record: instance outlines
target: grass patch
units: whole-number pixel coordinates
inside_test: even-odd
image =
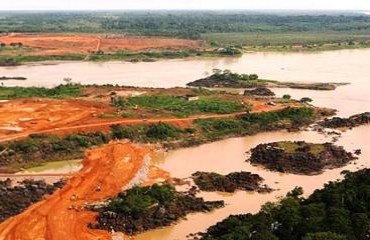
[[[255,33],[210,33],[202,34],[201,38],[209,42],[214,42],[221,46],[236,46],[234,45],[251,46],[259,47],[280,46],[287,46],[281,49],[286,51],[290,49],[287,47],[296,45],[305,46],[309,49],[308,46],[315,47],[312,45],[317,45],[317,47],[330,43],[335,44],[342,48],[347,48],[357,46],[353,43],[357,43],[363,45],[365,44],[369,46],[370,42],[370,36],[368,33],[354,32],[301,32],[279,33],[270,32],[266,33],[260,32]]]
[[[188,101],[182,98],[177,97],[168,95],[144,95],[140,96],[128,98],[124,104],[130,107],[136,107],[149,109],[164,110],[169,111],[177,116],[187,116],[197,114],[211,113],[216,114],[226,114],[244,111],[245,107],[240,103],[235,102],[211,97],[202,97],[198,100],[192,101]]]
[[[82,86],[78,84],[67,84],[65,85],[60,85],[56,87],[52,88],[36,87],[0,87],[0,100],[13,99],[22,98],[39,97],[58,98],[77,97],[82,96]]]

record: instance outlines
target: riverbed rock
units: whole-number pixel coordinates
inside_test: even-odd
[[[44,197],[51,194],[56,190],[64,185],[64,181],[60,181],[53,184],[48,184],[43,181],[25,180],[14,186],[12,186],[13,182],[9,179],[4,181],[0,181],[0,222],[20,213],[28,207],[34,203],[38,202]]]
[[[197,197],[187,192],[175,192],[170,202],[153,204],[142,213],[138,214],[124,214],[118,211],[114,212],[107,207],[103,207],[98,210],[97,224],[88,225],[92,228],[102,229],[110,231],[112,230],[124,232],[126,234],[131,235],[165,226],[168,226],[179,220],[184,218],[188,214],[194,212],[208,212],[214,209],[224,207],[224,201],[206,201],[202,198]]]
[[[318,144],[308,143],[301,141],[299,142],[277,142],[265,144],[261,144],[251,150],[251,157],[247,160],[256,165],[261,165],[270,170],[288,173],[311,175],[319,174],[325,169],[341,167],[346,165],[351,161],[357,159],[352,153],[345,151],[343,147],[337,146],[330,143]]]
[[[264,87],[258,87],[252,90],[246,90],[244,91],[244,95],[249,96],[267,97],[271,97],[275,96],[275,93],[268,88]]]
[[[195,183],[199,188],[200,190],[205,191],[235,192],[237,190],[251,191],[268,192],[272,190],[266,186],[261,184],[264,179],[257,174],[253,174],[249,172],[237,172],[231,173],[227,175],[223,175],[211,172],[212,173],[202,172],[197,172],[192,175],[193,179]]]
[[[320,122],[319,121],[319,125],[327,128],[351,128],[370,123],[370,112],[363,112],[365,113],[358,114],[351,116],[348,118],[335,117],[330,119],[326,119]]]

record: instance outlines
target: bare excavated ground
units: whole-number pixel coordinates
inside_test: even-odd
[[[108,131],[113,124],[143,124],[163,122],[169,123],[179,127],[189,127],[193,121],[198,119],[219,118],[230,118],[245,114],[245,112],[234,113],[230,114],[211,114],[195,115],[181,118],[173,116],[170,114],[164,114],[160,111],[153,111],[149,109],[126,109],[125,112],[130,113],[135,117],[127,118],[119,116],[108,118],[101,118],[102,115],[115,113],[116,109],[110,105],[110,93],[113,89],[100,89],[92,87],[87,89],[86,92],[90,97],[85,97],[82,99],[58,99],[36,98],[12,100],[0,103],[0,142],[4,142],[18,139],[26,137],[32,134],[57,134],[61,135],[79,132],[100,131]],[[244,101],[252,106],[252,112],[261,112],[281,110],[287,107],[300,107],[298,103],[279,104],[275,106],[267,105],[268,99],[256,99],[242,96],[220,95],[216,97],[227,100],[237,100]],[[115,92],[119,95],[129,95],[138,92],[145,94],[184,94],[189,92],[189,89],[171,89],[165,90],[149,89],[123,88]],[[99,99],[95,96],[102,96]]]
[[[102,51],[106,53],[110,53],[125,49],[134,51],[154,49],[195,49],[200,47],[200,42],[191,40],[173,38],[155,37],[139,37],[131,36],[109,35],[68,34],[56,34],[50,33],[46,34],[12,34],[5,36],[0,36],[0,43],[4,43],[7,45],[14,43],[22,43],[23,46],[31,49],[23,54],[38,56],[62,55],[73,54],[86,54],[98,51]]]
[[[120,142],[116,143],[111,143],[102,147],[87,151],[86,156],[83,163],[84,167],[70,179],[62,189],[57,191],[46,199],[32,206],[22,213],[4,222],[0,225],[0,239],[9,240],[28,240],[43,239],[66,240],[96,239],[105,240],[112,239],[111,233],[100,230],[89,229],[87,224],[95,222],[96,213],[89,211],[84,208],[86,205],[104,201],[118,194],[124,189],[132,187],[132,185],[148,182],[152,183],[156,179],[168,179],[168,174],[152,166],[149,159],[147,157],[151,155],[152,149],[147,146],[134,145],[128,142]]]
[[[83,124],[97,119],[100,114],[114,111],[114,109],[108,105],[101,103],[74,99],[66,100],[57,100],[41,98],[33,98],[29,99],[21,99],[0,103],[0,136],[5,137],[10,137],[19,134],[27,135],[45,130],[77,125]]]

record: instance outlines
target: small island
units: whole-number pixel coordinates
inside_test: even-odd
[[[273,190],[265,185],[261,185],[264,179],[257,174],[255,174],[248,172],[234,172],[226,175],[222,175],[217,173],[197,172],[191,175],[195,183],[199,188],[200,190],[205,191],[211,192],[212,191],[229,192],[231,193],[237,190],[248,191],[256,191],[260,193],[265,192],[270,192]]]
[[[328,128],[351,128],[356,127],[362,125],[369,124],[370,122],[370,112],[366,112],[364,113],[358,114],[348,117],[349,118],[334,117],[330,119],[326,119],[320,122],[319,123],[320,126]]]
[[[298,142],[282,141],[280,142],[276,142],[264,144],[260,144],[251,150],[251,157],[246,161],[248,161],[255,165],[261,165],[270,170],[286,173],[309,175],[315,175],[320,174],[323,170],[328,169],[336,168],[344,166],[351,161],[357,159],[349,152],[345,151],[343,147],[337,146],[330,143],[319,144],[313,143],[308,143],[301,141]]]
[[[192,189],[187,192],[178,192],[171,186],[167,184],[161,185],[156,184],[148,187],[135,187],[119,194],[117,197],[110,199],[106,206],[91,206],[92,209],[99,212],[96,224],[90,224],[90,227],[96,229],[104,229],[108,231],[114,230],[124,232],[125,234],[132,235],[161,227],[168,226],[185,217],[188,213],[197,212],[208,212],[218,208],[224,207],[224,201],[206,201],[202,198],[195,196],[195,192]]]
[[[303,83],[287,82],[283,82],[272,80],[268,80],[260,79],[257,74],[242,74],[234,73],[230,70],[226,70],[214,69],[212,74],[210,76],[188,83],[187,86],[194,87],[219,88],[257,88],[261,87],[278,88],[306,89],[311,90],[325,90],[323,91],[335,90],[339,86],[343,85],[347,85],[349,83]]]
[[[0,81],[8,80],[12,80],[23,81],[28,79],[24,77],[12,77],[2,76],[1,78],[0,76]]]

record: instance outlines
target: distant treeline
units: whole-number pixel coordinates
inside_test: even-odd
[[[178,37],[197,39],[201,37],[201,34],[212,33],[233,33],[237,32],[246,33],[278,33],[301,32],[353,32],[370,33],[370,17],[363,14],[355,14],[323,13],[319,14],[305,13],[292,13],[288,14],[247,12],[195,11],[131,11],[129,12],[12,12],[14,13],[4,12],[0,13],[1,20],[0,25],[0,32],[109,32],[130,34],[137,35],[154,35]]]

